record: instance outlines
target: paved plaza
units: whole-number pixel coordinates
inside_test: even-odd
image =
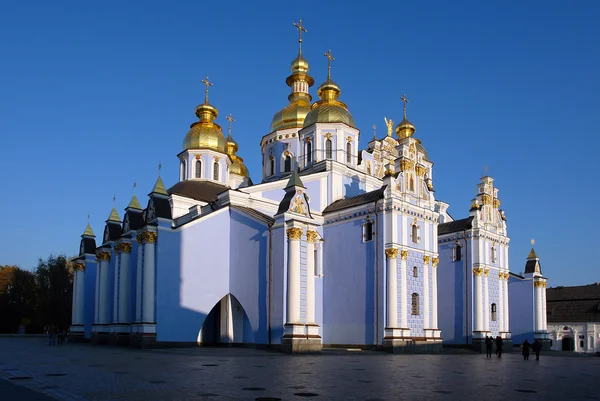
[[[328,400],[512,399],[543,399],[600,400],[600,357],[577,356],[546,352],[539,361],[525,361],[516,353],[486,359],[485,355],[467,352],[438,355],[394,355],[378,352],[352,351],[327,351],[320,355],[292,356],[274,352],[232,348],[200,348],[145,350],[85,344],[67,344],[62,347],[51,347],[41,338],[0,338],[0,396],[1,400],[197,400],[301,400],[306,398]]]

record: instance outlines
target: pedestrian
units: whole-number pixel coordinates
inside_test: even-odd
[[[522,353],[524,360],[528,360],[530,351],[529,352],[530,344],[527,339],[525,339],[521,346],[522,350]]]
[[[535,339],[533,344],[532,345],[532,349],[536,356],[536,360],[539,360],[539,356],[541,351],[541,342],[537,339]]]
[[[501,337],[497,335],[496,340],[496,355],[497,353],[498,357],[501,357],[503,349],[503,341]]]
[[[62,346],[63,342],[63,338],[64,334],[62,330],[63,329],[59,329],[57,333],[57,344],[58,346]]]
[[[52,346],[56,345],[56,328],[54,325],[50,325],[49,331],[50,335],[49,334],[50,342],[50,346]]]
[[[492,336],[486,336],[485,342],[486,350],[486,358],[489,357],[491,358],[492,352],[492,346],[493,341],[491,337]]]

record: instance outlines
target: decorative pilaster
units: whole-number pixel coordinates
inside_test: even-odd
[[[286,230],[288,241],[288,257],[287,292],[287,309],[286,324],[297,324],[301,323],[300,314],[300,241],[302,234],[302,229],[297,227],[291,227]]]
[[[120,244],[115,242],[114,247],[115,262],[114,265],[113,295],[113,308],[112,319],[111,323],[118,323],[119,303],[119,293],[120,287],[119,283],[120,277],[120,254],[119,256]]]
[[[120,273],[119,286],[119,300],[118,323],[124,324],[128,324],[131,322],[130,313],[130,302],[131,297],[130,284],[130,259],[132,247],[132,243],[124,242],[120,244],[120,262],[119,264],[120,268],[119,275]]]
[[[438,293],[437,276],[437,267],[439,262],[439,258],[435,257],[432,260],[432,322],[431,327],[434,329],[438,329],[438,304],[437,297]]]
[[[79,262],[74,263],[74,269],[75,271],[74,276],[73,293],[72,324],[78,326],[84,325],[84,310],[85,270],[85,263]]]
[[[491,311],[490,310],[491,306],[489,302],[489,288],[488,284],[489,274],[489,268],[485,268],[483,274],[483,281],[484,301],[483,305],[484,317],[484,331],[489,332],[490,330],[490,315]]]
[[[402,329],[406,329],[408,332],[408,308],[409,306],[407,292],[407,262],[408,250],[402,250],[401,253],[400,278],[400,297],[401,301],[400,320],[400,325]]]
[[[397,289],[398,285],[397,272],[397,261],[398,249],[392,248],[385,249],[387,272],[387,283],[386,328],[397,328],[397,306],[398,302],[397,297]]]
[[[400,315],[400,322],[398,325],[398,271],[397,267],[398,249],[394,248],[385,248],[386,262],[386,276],[387,280],[386,291],[386,326],[384,332],[383,345],[388,349],[393,352],[397,349],[405,347],[410,343],[410,332],[407,321],[407,313],[409,306],[407,304],[406,259],[408,255],[408,250],[400,250]]]
[[[504,330],[505,334],[510,332],[509,317],[509,303],[508,286],[508,282],[510,274],[507,270],[504,274],[503,289],[504,303],[503,301],[504,307]]]
[[[504,309],[505,309],[503,292],[504,294],[504,284],[503,286],[504,278],[504,273],[499,271],[498,276],[498,294],[499,292],[498,299],[499,299],[498,306],[498,320],[499,332],[501,333],[505,331],[504,322]]]
[[[143,234],[141,233],[136,236],[136,239],[138,244],[137,249],[138,253],[137,257],[136,280],[136,285],[135,318],[135,322],[142,322],[142,288],[143,266]]]
[[[109,297],[109,264],[111,257],[110,252],[102,251],[96,253],[98,263],[97,273],[98,291],[96,298],[97,306],[97,325],[104,325],[109,324]],[[105,329],[99,328],[97,332],[105,332]]]
[[[306,250],[307,257],[306,258],[307,282],[307,306],[306,304],[307,312],[306,321],[310,324],[315,323],[315,260],[314,258],[315,246],[318,236],[317,232],[309,229],[306,234],[307,239]]]
[[[147,231],[143,233],[144,247],[144,255],[142,286],[142,319],[143,323],[155,324],[155,244],[158,236],[156,232]]]
[[[430,256],[426,254],[423,258],[423,319],[424,329],[431,329],[430,318],[430,313],[429,290],[429,269]]]
[[[484,331],[483,324],[483,316],[482,305],[483,301],[482,286],[482,282],[483,268],[477,267],[473,268],[474,286],[474,299],[473,303],[474,309],[474,321],[473,338],[482,338],[482,332]]]

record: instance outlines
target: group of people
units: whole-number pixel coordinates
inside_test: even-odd
[[[503,348],[503,342],[502,338],[498,335],[495,340],[490,336],[486,336],[485,342],[486,350],[486,357],[492,357],[492,350],[494,342],[496,345],[496,354],[499,358],[500,357],[502,356]]]
[[[66,332],[58,328],[54,325],[50,325],[50,326],[45,328],[45,332],[48,336],[48,345],[53,346],[59,346],[63,345],[64,339],[68,336]]]
[[[522,345],[521,344],[521,349],[524,360],[528,360],[529,358],[530,351],[528,350],[531,348],[533,352],[534,352],[536,356],[536,360],[539,360],[539,356],[541,351],[542,346],[540,342],[536,338],[533,343],[534,344],[530,344],[526,338]]]

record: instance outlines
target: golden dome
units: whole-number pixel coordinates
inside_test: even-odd
[[[404,116],[404,119],[396,126],[395,130],[397,135],[399,139],[407,138],[412,136],[416,130],[415,126],[411,123]]]
[[[249,174],[247,168],[243,162],[243,158],[236,156],[238,155],[230,155],[231,158],[233,163],[230,167],[230,172],[236,174],[240,175],[244,177],[249,177]]]
[[[303,127],[307,127],[315,123],[343,123],[355,128],[355,122],[345,103],[337,100],[341,93],[339,86],[329,78],[318,88],[318,95],[321,99],[313,104],[311,110],[307,115],[304,121]]]
[[[296,73],[302,73],[306,74],[308,73],[309,65],[307,60],[300,54],[299,53],[298,57],[293,60],[291,64],[291,70],[293,74]]]
[[[195,114],[201,120],[190,125],[190,129],[185,137],[183,145],[184,150],[193,149],[209,149],[225,153],[227,145],[221,127],[212,121],[218,116],[218,110],[213,106],[206,102],[196,107]]]

